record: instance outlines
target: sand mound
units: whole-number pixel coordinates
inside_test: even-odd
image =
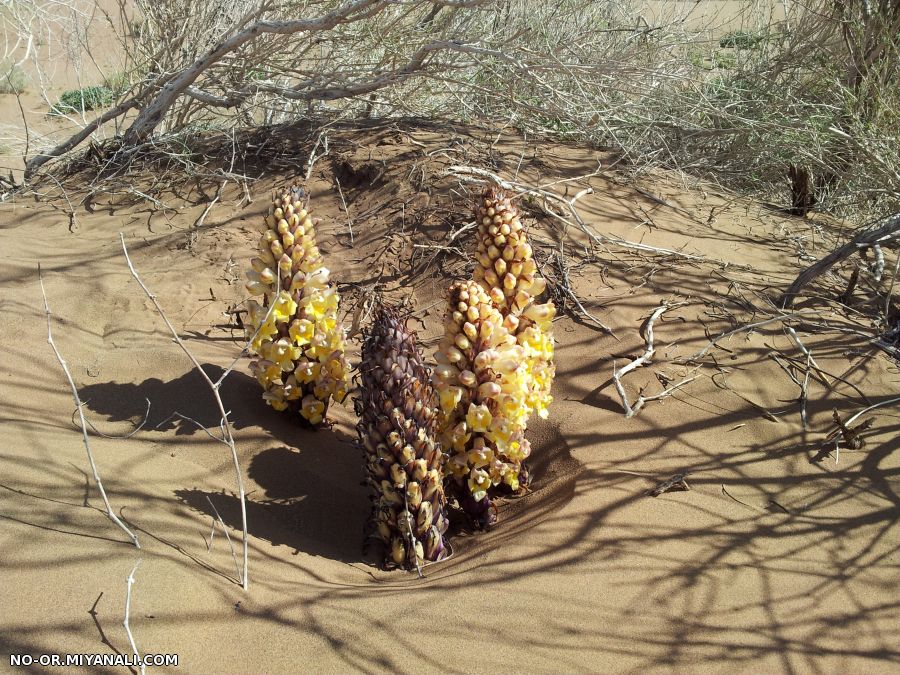
[[[881,407],[863,449],[842,451],[839,462],[821,452],[834,407],[848,414],[897,394],[897,365],[853,332],[802,332],[820,367],[808,382],[808,429],[800,425],[799,389],[783,369],[803,359],[779,323],[725,340],[699,368],[683,360],[715,335],[755,319],[767,297],[788,285],[807,256],[820,256],[839,235],[830,226],[786,218],[757,205],[661,173],[633,184],[609,170],[610,154],[460,127],[376,125],[332,131],[329,154],[315,163],[308,185],[316,214],[324,218],[320,243],[344,298],[347,324],[376,288],[410,306],[421,342],[431,351],[440,334],[444,292],[452,279],[468,274],[470,187],[447,169],[464,163],[538,186],[572,197],[587,186],[579,211],[599,233],[681,253],[660,256],[612,245],[606,250],[552,216],[538,199],[523,202],[547,277],[567,277],[585,309],[615,330],[618,340],[598,330],[561,289],[556,299],[566,311],[556,325],[558,372],[550,421],[533,426],[532,492],[500,505],[501,525],[488,533],[457,532],[452,559],[426,568],[424,577],[379,571],[368,562],[360,544],[368,507],[351,406],[334,407],[332,428],[306,431],[265,406],[243,360],[223,385],[248,489],[251,588],[245,594],[235,582],[231,551],[220,530],[207,550],[213,517],[220,514],[238,545],[240,517],[228,450],[209,436],[219,427],[210,395],[127,272],[116,233],[123,231],[136,266],[208,373],[217,377],[239,352],[242,334],[234,313],[244,298],[242,278],[270,188],[305,172],[309,145],[303,131],[267,130],[247,139],[241,171],[264,176],[247,188],[229,181],[199,227],[194,226],[218,189],[219,181],[191,182],[151,166],[120,180],[121,189],[88,197],[75,176],[63,183],[77,212],[71,223],[57,188],[46,186],[51,201],[0,204],[0,333],[4,346],[0,516],[4,546],[0,646],[5,653],[129,652],[121,624],[127,575],[140,557],[130,625],[144,653],[177,653],[186,672],[405,671],[899,671],[897,602],[898,412]],[[91,442],[113,505],[135,530],[144,548],[137,552],[103,515],[73,416],[73,403],[48,345],[36,269],[42,263],[56,334],[96,430],[115,437],[145,423],[128,441],[92,435]],[[698,378],[626,420],[611,372],[645,350],[639,326],[663,301],[672,304],[655,325],[657,351],[653,365],[625,376],[629,396],[652,395],[687,376]],[[692,489],[649,497],[647,491],[681,472]],[[833,293],[841,279],[821,279],[820,294]],[[828,307],[827,321],[849,325]]]

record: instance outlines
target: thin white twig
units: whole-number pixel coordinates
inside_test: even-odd
[[[208,495],[206,497],[208,502],[214,513],[230,547],[233,560],[239,580],[241,579],[241,571],[237,559],[233,543],[228,532],[228,530],[221,516]],[[209,547],[211,550],[212,539],[212,535],[211,533]]]
[[[129,624],[132,587],[135,582],[134,575],[138,567],[143,560],[139,558],[127,579],[127,585],[125,611],[123,624],[131,645],[133,654],[140,663],[140,669],[141,675],[145,674],[145,668],[142,662]]]
[[[351,248],[354,244],[353,221],[350,215],[340,182],[337,176],[335,174],[335,180],[341,200],[346,217],[347,217]]]
[[[802,342],[793,327],[789,326],[785,326],[785,330],[792,339],[798,348],[807,358],[809,363],[814,366],[817,370],[821,371],[821,368],[813,357],[811,352]]]
[[[801,406],[800,414],[802,427],[805,431],[808,427],[808,412],[807,408],[808,400],[808,386],[812,367],[815,367],[826,384],[831,386],[821,368],[816,362],[810,350],[802,342],[794,329],[790,326],[784,325],[785,330],[801,352],[805,357],[805,369],[804,378],[802,383],[795,379],[801,390],[799,402]]]
[[[626,418],[631,418],[642,408],[645,403],[667,397],[683,386],[696,379],[696,375],[684,379],[671,387],[666,388],[658,394],[647,397],[640,393],[634,405],[630,404],[625,390],[621,380],[623,376],[640,367],[650,363],[655,353],[653,326],[655,321],[666,311],[674,305],[664,304],[655,309],[647,321],[645,335],[646,348],[643,354],[621,368],[616,368],[614,362],[613,378],[615,387],[622,401],[623,408],[626,414]]]
[[[849,427],[854,421],[866,413],[872,410],[889,405],[900,403],[900,397],[894,397],[869,406],[858,412],[853,415],[845,421],[844,425]]]
[[[202,213],[195,222],[192,228],[194,230],[199,230],[202,226],[207,216],[213,207],[219,200],[224,187],[227,184],[228,180],[224,179],[220,185],[214,198],[210,201]]]
[[[107,434],[98,430],[94,424],[89,419],[84,418],[88,425],[95,434],[104,438],[120,440],[126,440],[132,437],[142,429],[146,424],[148,420],[151,405],[150,400],[145,398],[147,406],[143,420],[131,431],[123,435],[117,435]],[[72,416],[73,424],[74,422],[75,411],[73,411]],[[86,401],[81,404],[85,405],[90,401]]]
[[[315,162],[329,153],[328,142],[328,138],[325,129],[319,133],[313,148],[308,159],[306,168],[305,181],[308,182],[310,178]],[[319,155],[315,154],[324,136],[323,152]]]
[[[212,522],[210,535],[207,544],[207,553],[211,553],[211,548],[217,523],[216,517],[211,517]]]
[[[208,435],[213,440],[219,442],[224,442],[224,436],[221,438],[212,434],[207,427],[195,419],[175,411],[169,416],[156,425],[155,430],[160,428],[171,420],[176,417],[194,424],[202,431]]]
[[[87,427],[80,398],[76,386],[65,361],[56,346],[52,336],[52,317],[44,285],[40,263],[38,266],[40,286],[44,302],[47,324],[48,342],[53,350],[63,370],[71,388],[73,397],[80,417],[83,440],[94,478],[106,509],[106,515],[128,535],[136,547],[140,548],[137,536],[119,519],[113,511],[105,490],[88,440]]]
[[[240,581],[244,590],[248,589],[249,580],[248,573],[248,529],[247,525],[245,492],[240,464],[230,423],[221,398],[220,392],[221,378],[214,383],[194,356],[188,349],[169,320],[155,296],[144,283],[135,269],[129,256],[123,233],[119,234],[125,258],[131,274],[154,305],[179,346],[189,358],[210,388],[219,410],[222,422],[223,437],[222,442],[226,444],[230,449],[234,467],[241,509],[243,552],[243,570]]]
[[[897,252],[896,258],[888,290],[885,298],[884,315],[885,323],[887,324],[889,317],[891,300],[894,287],[898,274],[900,271],[900,252]]]

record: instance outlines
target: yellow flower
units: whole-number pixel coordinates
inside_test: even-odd
[[[297,304],[286,291],[282,290],[278,295],[275,306],[272,313],[275,319],[278,321],[284,322],[293,317],[297,309]]]
[[[305,384],[313,381],[317,379],[320,371],[321,365],[310,361],[301,361],[297,363],[294,373],[298,381]]]
[[[524,450],[523,444],[518,441],[511,441],[506,447],[506,454],[508,458],[514,462],[522,462],[526,457]]]
[[[287,339],[281,337],[273,346],[270,352],[270,359],[276,363],[284,371],[290,371],[294,370],[294,360],[300,356],[300,352],[299,348],[293,347]]]
[[[317,289],[325,289],[328,283],[330,272],[327,267],[322,266],[308,274],[307,280],[307,287]]]
[[[312,425],[318,424],[322,421],[325,409],[325,404],[321,401],[311,395],[307,395],[301,402],[301,415],[309,421]]]
[[[314,386],[313,395],[318,399],[324,401],[329,397],[333,390],[334,381],[329,378],[321,381]]]
[[[466,421],[470,429],[475,432],[486,432],[489,428],[492,420],[492,416],[490,411],[485,404],[477,405],[471,402],[466,417]]]
[[[520,487],[518,477],[518,471],[509,471],[503,478],[504,482],[514,491],[518,491],[519,487]]]
[[[491,487],[492,482],[488,473],[481,469],[472,469],[469,476],[468,485],[474,499],[479,500],[483,499],[486,495],[487,490]]]
[[[336,380],[343,380],[345,376],[345,369],[343,361],[341,357],[342,355],[340,351],[333,351],[323,365],[323,368],[327,374],[327,375]]]
[[[301,346],[308,344],[312,340],[314,333],[314,324],[306,319],[297,319],[292,322],[289,331],[290,336],[296,345]]]
[[[475,448],[469,452],[467,457],[469,465],[476,468],[480,468],[486,466],[491,463],[494,457],[493,451],[487,447]]]
[[[297,381],[294,375],[290,375],[285,379],[284,392],[284,398],[287,400],[297,400],[302,396],[303,392],[301,387]]]
[[[507,443],[509,439],[513,432],[512,432],[508,418],[502,415],[498,415],[493,418],[490,429],[486,434],[489,440],[498,445]]]
[[[251,347],[255,352],[260,353],[264,344],[267,344],[277,334],[278,330],[274,320],[271,316],[259,329],[258,333],[251,343]]]
[[[276,388],[265,392],[263,395],[264,400],[277,411],[282,411],[287,408],[287,404],[284,400],[284,391],[280,388]]]
[[[466,422],[459,422],[452,430],[450,436],[451,443],[454,449],[462,451],[465,447],[471,437],[471,435],[467,428]]]
[[[492,461],[490,466],[489,473],[493,484],[498,484],[509,471],[510,469],[508,464],[495,457]]]
[[[442,412],[446,415],[450,415],[462,398],[463,391],[461,387],[449,387],[440,392],[440,403]]]
[[[261,359],[250,364],[254,373],[263,387],[267,387],[272,382],[279,379],[281,375],[281,369],[277,364],[265,359]]]

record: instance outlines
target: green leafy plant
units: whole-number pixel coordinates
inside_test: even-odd
[[[80,113],[108,106],[114,102],[116,95],[113,89],[105,85],[97,85],[75,90],[65,91],[60,97],[59,102],[51,108],[51,114],[57,114]]]
[[[22,93],[26,90],[27,84],[27,77],[24,72],[18,65],[8,62],[2,62],[0,65],[0,94],[17,94]]]
[[[722,48],[752,49],[767,39],[765,35],[743,30],[736,30],[726,34],[720,39],[719,44]]]

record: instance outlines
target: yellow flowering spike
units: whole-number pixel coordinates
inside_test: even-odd
[[[256,334],[250,345],[250,350],[260,358],[251,363],[251,369],[263,387],[265,401],[277,410],[292,410],[303,421],[313,425],[321,423],[332,398],[341,402],[349,388],[349,366],[344,356],[344,331],[338,319],[339,296],[331,283],[316,242],[315,223],[306,209],[304,191],[296,185],[275,194],[267,216],[263,220],[258,256],[251,261],[247,286],[251,294],[263,297],[262,304],[252,300],[248,304],[248,318],[245,325],[249,335]]]
[[[417,345],[415,335],[392,307],[378,306],[371,327],[364,333],[359,396],[354,402],[360,419],[357,428],[361,447],[365,448],[367,477],[373,494],[372,535],[384,548],[384,565],[415,569],[427,562],[439,560],[447,556],[443,535],[448,526],[443,485],[443,457],[436,435],[438,401]]]
[[[525,376],[526,404],[521,414],[516,415],[509,410],[510,406],[519,404],[507,402],[505,414],[522,418],[523,432],[529,415],[535,413],[544,418],[551,400],[550,391],[554,374],[552,321],[557,311],[552,302],[540,303],[536,299],[546,288],[545,279],[536,276],[537,266],[517,207],[503,190],[489,186],[476,206],[474,214],[478,225],[474,277],[482,284],[504,319],[504,325],[525,353],[518,361],[524,366]]]
[[[554,375],[552,321],[556,313],[552,302],[536,302],[547,285],[537,274],[537,266],[516,206],[502,190],[488,187],[475,207],[477,225],[474,280],[451,286],[444,336],[434,357],[439,364],[432,379],[440,401],[440,437],[448,457],[449,486],[477,525],[487,526],[494,520],[490,499],[501,491],[517,491],[527,486],[527,472],[523,466],[531,451],[524,434],[531,414],[545,417],[552,398],[550,392]]]
[[[511,460],[503,451],[503,440],[494,432],[502,418],[503,397],[514,395],[523,407],[527,393],[515,368],[502,372],[497,366],[515,359],[521,349],[503,324],[503,317],[481,285],[472,281],[454,284],[450,290],[449,307],[445,323],[445,334],[436,354],[438,362],[453,362],[453,366],[438,366],[432,379],[440,401],[440,437],[448,459],[449,487],[454,491],[462,506],[479,526],[491,525],[493,514],[490,505],[490,489],[500,484],[502,475],[516,467],[506,467]],[[482,469],[495,463],[505,468],[493,474]]]

